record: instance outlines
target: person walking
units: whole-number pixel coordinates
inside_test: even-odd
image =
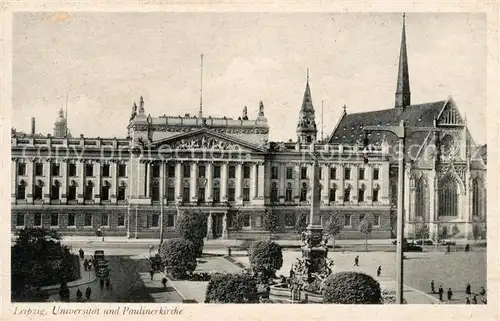
[[[164,276],[162,279],[162,283],[164,287],[165,288],[166,288],[167,280]]]
[[[483,288],[485,287],[481,287],[480,294],[482,296],[484,296],[486,293],[485,289]]]
[[[354,266],[359,266],[359,256],[356,256],[354,260]]]
[[[104,287],[104,279],[101,278],[99,281],[100,287],[102,290]]]
[[[438,290],[439,298],[440,301],[443,301],[443,295],[444,291],[442,287],[442,286],[441,284]]]
[[[467,296],[466,301],[466,303],[464,304],[469,304],[467,305],[471,304],[470,300]]]
[[[150,269],[150,272],[151,280],[155,279],[154,278],[154,270],[152,269]]]
[[[468,283],[467,283],[465,292],[467,295],[471,295],[471,285]]]
[[[381,266],[379,266],[377,270],[377,277],[380,277],[381,273]]]
[[[472,302],[473,304],[477,304],[477,296],[475,293],[473,296]]]
[[[447,292],[447,297],[450,302],[452,299],[453,293],[450,287]]]
[[[448,243],[445,254],[449,254],[450,252],[450,246]]]
[[[81,247],[79,250],[79,253],[80,259],[84,259],[84,252]]]
[[[432,294],[436,293],[435,290],[434,280],[432,280],[431,283],[431,292]]]
[[[81,302],[82,300],[82,298],[83,294],[79,288],[78,289],[76,293],[77,298],[77,302]]]
[[[91,296],[91,288],[89,287],[87,287],[85,292],[86,300],[89,301]]]
[[[108,277],[106,280],[105,287],[106,285],[106,290],[110,290],[111,285],[110,284],[110,280]]]

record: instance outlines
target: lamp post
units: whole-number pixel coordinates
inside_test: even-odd
[[[412,134],[418,132],[439,132],[440,130],[434,127],[417,127],[405,126],[403,119],[398,126],[366,126],[362,129],[367,132],[374,131],[378,131],[389,132],[397,136],[399,149],[398,170],[398,189],[397,212],[397,228],[396,263],[396,304],[403,304],[403,295],[404,285],[403,281],[404,261],[404,245],[403,241],[404,233],[404,182],[405,160],[405,139]]]

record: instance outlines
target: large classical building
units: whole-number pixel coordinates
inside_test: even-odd
[[[293,142],[270,142],[264,105],[261,101],[256,118],[249,118],[245,107],[239,119],[205,117],[201,108],[196,116],[150,116],[142,96],[138,106],[134,103],[127,127],[129,136],[122,138],[73,138],[68,134],[67,123],[61,110],[52,135],[36,135],[34,123],[30,134],[12,131],[12,229],[39,226],[58,229],[62,234],[93,235],[98,228],[106,234],[133,237],[159,237],[161,223],[166,237],[174,236],[176,217],[180,211],[193,210],[208,217],[207,229],[209,238],[258,237],[266,232],[263,226],[263,216],[266,211],[276,214],[279,221],[278,238],[293,238],[298,234],[293,230],[297,217],[308,211],[313,160],[317,159],[321,168],[321,214],[323,222],[329,215],[338,215],[343,226],[340,238],[359,238],[358,224],[366,216],[374,225],[371,238],[388,238],[394,233],[397,187],[396,138],[378,131],[364,132],[364,126],[404,125],[434,128],[440,131],[414,134],[406,138],[405,205],[405,234],[409,237],[423,234],[472,238],[484,232],[486,219],[486,160],[485,146],[476,146],[468,130],[466,122],[452,98],[423,104],[411,104],[404,21],[394,107],[363,113],[347,113],[345,107],[337,125],[327,140],[319,141],[310,86],[307,80],[296,129],[297,139]],[[243,229],[234,231],[234,216],[239,212],[243,218]]]

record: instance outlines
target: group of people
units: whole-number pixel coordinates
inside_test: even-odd
[[[82,291],[78,288],[76,294],[77,303],[78,302],[83,302],[83,295]],[[92,292],[90,287],[87,287],[85,291],[85,293],[86,301],[90,301],[91,293]]]
[[[465,304],[478,304],[478,300],[477,298],[478,294],[471,292],[471,286],[468,282],[466,286],[465,292],[467,296],[466,299]],[[433,294],[438,293],[439,299],[441,301],[443,301],[444,290],[442,285],[440,285],[437,291],[437,293],[435,287],[434,280],[432,280],[431,283],[431,293]],[[447,298],[450,302],[453,298],[453,292],[450,287],[447,292]],[[484,297],[486,293],[484,287],[481,287],[479,294],[480,295]],[[482,302],[486,304],[486,299],[483,299]]]

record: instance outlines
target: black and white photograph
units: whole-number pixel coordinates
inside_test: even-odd
[[[10,122],[1,122],[10,130],[9,163],[3,166],[11,182],[2,184],[10,195],[10,207],[4,204],[4,232],[10,235],[10,271],[10,303],[49,304],[48,315],[74,315],[74,304],[87,308],[86,317],[103,313],[102,303],[136,304],[117,307],[120,316],[175,314],[196,304],[463,305],[489,306],[488,297],[499,285],[488,278],[488,194],[488,176],[489,133],[488,118],[488,15],[483,12],[350,12],[176,12],[26,11],[12,12]],[[10,312],[23,314],[20,306]]]

